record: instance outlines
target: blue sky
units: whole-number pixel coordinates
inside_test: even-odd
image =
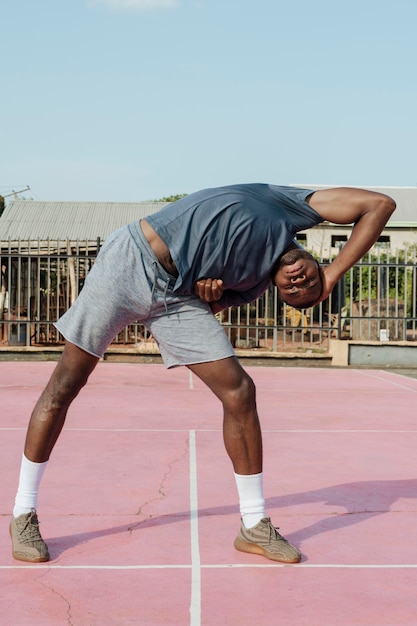
[[[417,37],[417,1],[411,0],[7,0],[0,9],[2,53],[0,59],[2,94],[0,125],[0,195],[28,186],[32,189],[23,196],[38,200],[131,201],[155,199],[175,193],[188,193],[201,188],[239,182],[268,182],[276,184],[318,184],[372,186],[417,186]]]

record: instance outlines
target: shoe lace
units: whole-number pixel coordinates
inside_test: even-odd
[[[286,543],[288,543],[288,541],[278,532],[279,528],[278,527],[274,527],[270,521],[269,526],[269,541],[273,540],[277,540],[282,541]]]
[[[19,529],[19,533],[22,543],[27,544],[32,544],[36,541],[40,541],[43,542],[39,529],[39,522],[36,513],[33,511],[24,523]]]

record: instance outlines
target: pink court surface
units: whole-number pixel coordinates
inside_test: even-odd
[[[217,399],[184,368],[167,371],[162,364],[100,363],[73,405],[43,480],[38,509],[42,532],[52,553],[49,564],[27,564],[12,559],[8,529],[29,413],[55,365],[50,362],[4,362],[0,364],[1,408],[0,624],[19,626],[126,626],[130,625],[207,626],[359,626],[417,625],[417,478],[416,474],[417,418],[416,414],[417,380],[386,371],[341,369],[247,367],[257,385],[259,410],[264,434],[265,464],[265,492],[267,512],[283,534],[303,551],[303,561],[295,565],[283,565],[233,550],[233,542],[239,528],[237,497],[231,464],[223,448],[221,407]]]

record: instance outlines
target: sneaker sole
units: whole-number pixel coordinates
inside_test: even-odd
[[[301,555],[291,558],[287,558],[274,553],[269,552],[269,551],[257,544],[252,543],[245,541],[238,537],[235,540],[234,545],[235,549],[239,551],[248,553],[257,554],[265,557],[271,560],[276,561],[287,563],[298,563],[301,559]]]
[[[27,556],[23,553],[17,552],[12,548],[12,555],[14,559],[26,562],[37,563],[46,562],[50,560],[50,556],[41,556],[33,558],[31,558]],[[11,526],[9,526],[9,533],[13,544],[13,537],[12,533]]]

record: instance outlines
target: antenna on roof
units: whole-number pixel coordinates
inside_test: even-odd
[[[30,190],[30,186],[25,187],[27,188],[18,191],[12,190],[12,193],[3,196],[4,198],[12,196],[14,196],[15,201],[17,199],[17,195],[19,194]]]

